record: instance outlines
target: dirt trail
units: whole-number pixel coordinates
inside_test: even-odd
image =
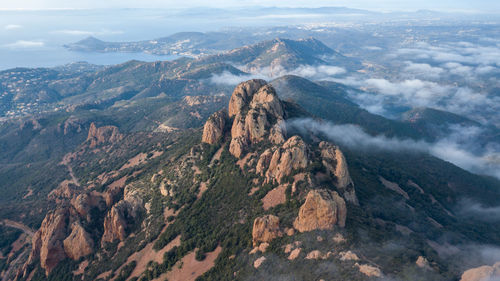
[[[78,180],[75,176],[72,168],[70,164],[71,160],[71,156],[73,156],[73,154],[71,153],[67,153],[63,158],[63,159],[60,164],[61,164],[67,167],[69,173],[71,178],[71,183],[72,183],[77,186],[80,186],[80,184]]]

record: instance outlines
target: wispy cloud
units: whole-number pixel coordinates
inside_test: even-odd
[[[402,48],[396,51],[393,55],[395,57],[401,56],[422,59],[429,59],[439,63],[444,63],[453,62],[464,63],[474,65],[493,65],[500,66],[500,49],[498,46],[488,45],[488,46],[473,44],[468,42],[450,43],[441,44],[436,46],[424,42],[420,42],[411,48]]]
[[[214,84],[232,85],[236,85],[242,82],[247,80],[259,78],[260,79],[267,79],[270,77],[263,75],[254,74],[242,75],[236,75],[231,73],[227,71],[225,71],[220,74],[215,74],[210,78],[210,82]]]
[[[62,29],[64,30],[56,30],[51,32],[51,33],[56,34],[61,34],[79,36],[97,36],[108,35],[123,34],[124,32],[120,30],[111,30],[105,29],[98,31],[78,30],[66,29]]]
[[[400,106],[417,107],[430,107],[467,115],[472,113],[492,111],[497,113],[500,108],[500,97],[487,95],[486,93],[481,93],[467,87],[458,87],[420,79],[407,79],[400,81],[392,81],[380,78],[375,78],[365,79],[353,77],[335,78],[329,79],[330,80],[365,90],[361,92],[350,92],[350,97],[361,106],[374,113],[388,115],[385,108],[389,104],[395,104]],[[416,68],[428,68],[420,65]]]
[[[22,28],[22,26],[17,24],[9,24],[3,27],[5,28],[3,29],[8,30],[13,30]]]
[[[13,48],[37,48],[45,46],[45,43],[42,41],[19,40],[13,43],[4,45],[4,47]]]
[[[486,206],[470,199],[464,199],[459,202],[456,208],[456,213],[462,216],[471,218],[483,221],[492,222],[500,222],[500,206]]]
[[[285,75],[295,75],[311,79],[323,79],[337,76],[346,73],[346,69],[337,66],[325,65],[302,65],[292,70],[286,70],[281,67],[268,67],[255,70],[248,74],[242,75],[235,75],[226,71],[220,74],[216,74],[211,77],[210,81],[215,84],[235,85],[246,80],[257,78],[268,80]]]
[[[378,51],[382,50],[382,48],[377,46],[367,46],[363,47],[363,49],[371,51]]]
[[[443,138],[435,142],[431,143],[421,140],[403,139],[388,137],[384,135],[378,135],[374,136],[367,134],[361,127],[354,125],[337,125],[327,122],[322,122],[307,118],[291,120],[287,124],[288,126],[305,134],[321,134],[335,142],[353,149],[370,151],[374,150],[389,151],[411,151],[431,154],[439,158],[450,162],[462,168],[473,172],[495,176],[500,179],[500,162],[494,162],[488,161],[488,157],[498,157],[500,154],[500,147],[496,146],[489,146],[484,148],[478,147],[475,137],[481,130],[475,127],[454,127],[454,132]]]

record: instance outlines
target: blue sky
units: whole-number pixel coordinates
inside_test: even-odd
[[[428,9],[444,11],[475,11],[500,12],[500,0],[387,0],[230,0],[188,0],[184,1],[172,0],[17,0],[15,1],[1,1],[0,5],[0,9],[42,9],[85,8],[172,8],[209,6],[214,7],[233,7],[256,6],[275,6],[298,7],[341,6],[374,10],[390,11],[391,10],[409,10]]]

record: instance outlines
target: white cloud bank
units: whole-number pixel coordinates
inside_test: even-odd
[[[353,149],[362,150],[403,151],[410,151],[428,153],[443,160],[448,161],[462,168],[472,172],[494,176],[500,179],[500,162],[489,161],[489,157],[500,157],[500,148],[493,146],[482,149],[478,149],[474,137],[481,131],[477,128],[473,127],[456,127],[454,132],[447,137],[439,140],[433,143],[408,139],[390,138],[383,135],[372,136],[368,134],[361,128],[355,125],[335,125],[328,122],[321,122],[311,119],[298,119],[289,121],[287,125],[305,134],[322,134],[334,142],[344,145]]]
[[[220,74],[216,74],[211,77],[210,82],[216,84],[235,85],[246,80],[258,78],[260,79],[271,80],[274,78],[286,75],[295,75],[310,79],[324,79],[337,76],[346,73],[346,69],[337,66],[323,65],[318,65],[314,66],[310,65],[302,65],[292,70],[286,70],[280,67],[276,67],[272,68],[268,67],[253,71],[249,74],[245,75],[235,75],[226,71]]]

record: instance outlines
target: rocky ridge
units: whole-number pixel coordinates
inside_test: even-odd
[[[345,157],[338,147],[329,142],[311,143],[306,142],[298,135],[288,136],[286,125],[287,114],[284,104],[278,97],[274,88],[262,80],[254,79],[239,84],[231,95],[227,117],[224,110],[213,114],[207,121],[204,127],[202,142],[209,144],[214,144],[226,134],[230,135],[229,151],[234,157],[238,158],[240,167],[246,167],[260,177],[265,184],[292,186],[292,195],[301,198],[305,198],[293,225],[296,230],[303,232],[332,229],[336,226],[343,228],[346,222],[347,212],[347,203],[358,204],[353,181],[350,177]],[[285,230],[281,229],[279,223],[279,217],[270,214],[254,219],[252,235],[254,246],[268,242],[277,237],[282,236]],[[231,128],[223,131],[225,123],[232,123]],[[315,171],[312,167],[314,162],[321,167]]]

